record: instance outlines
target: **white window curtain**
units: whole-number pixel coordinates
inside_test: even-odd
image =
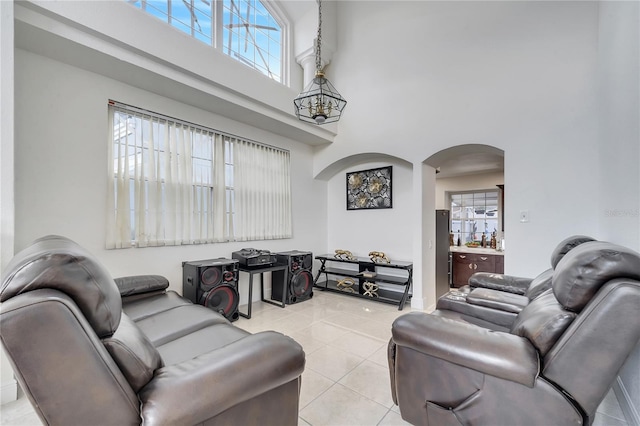
[[[287,238],[292,236],[291,215],[290,158],[289,152],[276,149],[249,141],[234,140],[234,179],[235,217],[235,239],[239,241]]]
[[[209,243],[235,240],[242,241],[291,237],[291,209],[289,152],[257,143],[234,138],[217,132],[131,107],[109,104],[109,177],[107,235],[107,248],[118,248]]]
[[[224,241],[224,215],[217,219],[216,212],[225,210],[225,197],[224,182],[221,190],[214,188],[218,179],[214,172],[215,168],[224,171],[224,145],[222,139],[213,133],[182,123],[176,122],[109,105],[109,129],[111,129],[108,158],[114,159],[109,168],[109,182],[113,185],[108,192],[107,248],[125,248],[134,245],[140,247],[204,243]]]

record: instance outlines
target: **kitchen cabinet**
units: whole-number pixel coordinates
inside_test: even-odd
[[[452,287],[460,287],[468,284],[469,277],[477,272],[503,273],[504,269],[503,259],[503,255],[480,253],[458,252],[454,252],[452,262]]]
[[[504,256],[500,256],[495,256],[495,273],[504,274]]]

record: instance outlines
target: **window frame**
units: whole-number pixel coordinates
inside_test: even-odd
[[[172,5],[175,1],[182,5],[182,0],[166,0],[166,10],[154,6],[155,1],[139,0],[132,2],[124,0],[134,7],[155,18],[160,20],[175,29],[190,36],[190,37],[214,48],[226,56],[228,56],[272,80],[289,87],[290,83],[290,66],[291,62],[290,39],[290,22],[282,7],[273,2],[258,0],[247,0],[259,2],[280,27],[280,68],[277,73],[280,78],[276,79],[269,76],[269,72],[263,72],[254,59],[253,66],[231,54],[227,54],[226,49],[223,45],[224,19],[224,0],[210,0],[211,6],[210,18],[212,27],[209,35],[203,33],[196,27],[192,13],[190,16],[189,33],[183,29],[189,25],[174,16],[172,12]],[[210,42],[205,41],[195,35],[196,32],[201,34],[210,39]],[[193,4],[202,0],[186,0]],[[178,21],[183,25],[174,25],[173,20]],[[158,11],[153,14],[148,10]]]
[[[263,2],[260,0],[254,0],[260,2],[280,27],[281,36],[280,45],[280,83],[289,87],[289,69],[291,58],[291,53],[289,49],[290,42],[289,37],[289,21],[281,7],[273,2]],[[221,22],[221,25],[215,25],[214,46],[220,51],[226,55],[243,64],[243,62],[229,54],[227,54],[223,39],[224,27],[225,23],[222,21],[224,14],[224,0],[214,0],[215,6],[215,23]],[[261,74],[273,80],[278,82],[278,80],[272,78],[254,66],[252,68]]]
[[[454,236],[454,241],[460,240],[462,245],[469,242],[476,241],[480,241],[484,233],[488,242],[493,232],[499,235],[503,218],[501,208],[500,189],[488,188],[490,189],[482,189],[463,191],[451,191],[447,192],[447,197],[450,210],[450,231]],[[474,201],[471,206],[458,205],[459,209],[480,207],[480,205],[476,205],[475,201],[476,197],[484,199],[483,207],[485,207],[485,212],[481,213],[485,217],[468,217],[462,214],[460,218],[454,218],[454,196],[461,196],[462,199],[469,194]],[[487,193],[496,193],[495,217],[487,217],[486,213],[487,201]],[[485,230],[477,229],[474,231],[470,230],[470,226],[465,226],[465,223],[472,223],[475,222],[485,222]],[[487,221],[491,222],[495,222],[494,230],[486,229]],[[454,222],[460,222],[460,229],[454,228]],[[483,193],[482,197],[478,196]],[[475,234],[476,238],[473,238]]]

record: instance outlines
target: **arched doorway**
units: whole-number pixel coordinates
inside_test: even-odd
[[[492,146],[480,144],[465,144],[451,147],[440,151],[432,155],[423,162],[431,166],[436,169],[441,178],[476,174],[499,171],[504,172],[504,151],[498,148]]]
[[[482,196],[492,197],[495,195],[498,199],[490,213],[484,213],[481,209],[477,209],[477,217],[483,217],[481,223],[490,225],[489,231],[503,232],[503,219],[504,155],[504,151],[493,146],[480,144],[466,144],[451,147],[440,151],[430,156],[423,163],[431,173],[423,188],[423,203],[424,209],[422,217],[424,230],[421,243],[423,247],[423,264],[425,272],[423,294],[425,308],[434,306],[439,296],[448,290],[451,276],[449,249],[450,241],[449,236],[452,230],[456,238],[461,238],[465,242],[487,231],[486,225],[476,234],[466,228],[470,224],[475,225],[475,217],[470,220],[466,217],[461,217],[462,208],[456,209],[457,197],[461,199],[478,199]],[[456,229],[451,228],[452,224],[456,224]],[[446,220],[442,217],[446,212]]]

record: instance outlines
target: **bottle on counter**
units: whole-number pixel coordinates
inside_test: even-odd
[[[457,246],[461,246],[460,230],[459,232],[458,230]]]
[[[481,246],[482,248],[486,248],[487,246],[487,241],[486,236],[483,232],[481,240]]]
[[[490,244],[490,248],[495,249],[497,248],[497,243],[496,234],[494,231],[491,236]]]

